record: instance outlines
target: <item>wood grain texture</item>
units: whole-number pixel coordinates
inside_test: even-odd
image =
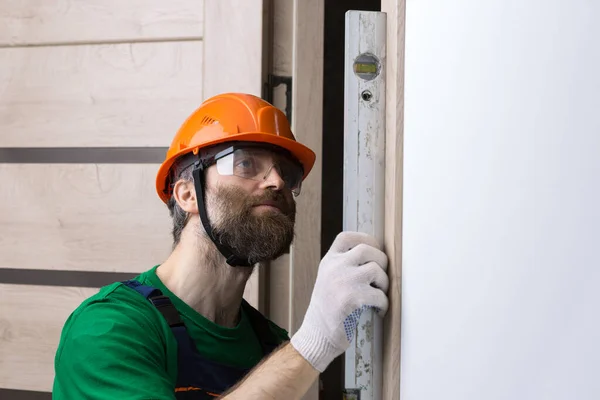
[[[269,266],[268,285],[268,305],[267,314],[271,320],[281,327],[289,331],[290,323],[290,300],[289,296],[290,288],[290,255],[286,254],[281,257],[271,262]]]
[[[265,315],[267,312],[266,306],[267,288],[267,284],[266,280],[268,276],[268,264],[262,263],[256,266],[245,287],[243,295],[244,299],[255,308]]]
[[[242,92],[261,96],[262,92],[264,62],[263,61],[264,30],[263,21],[265,4],[263,0],[207,0],[205,4],[204,57],[204,97],[207,98],[223,92]]]
[[[324,11],[324,0],[294,0],[293,80],[293,116],[292,121],[293,131],[298,141],[306,145],[316,153],[316,162],[312,171],[303,184],[302,194],[298,199],[298,213],[295,243],[291,251],[290,330],[293,334],[301,325],[310,301],[321,257],[321,241],[322,127],[323,87]],[[318,398],[318,385],[316,382],[303,398],[312,400]]]
[[[62,328],[69,315],[83,300],[97,292],[97,289],[85,288],[14,285],[0,284],[0,388],[40,391],[51,391],[54,377],[54,359]]]
[[[292,285],[291,296],[294,300],[292,307],[292,331],[297,330],[301,324],[311,296],[320,260],[320,229],[322,166],[322,89],[323,77],[322,73],[323,61],[322,55],[323,43],[323,0],[298,0],[293,3],[296,9],[294,49],[293,131],[298,141],[312,149],[317,155],[315,166],[303,184],[302,193],[297,200],[298,217],[296,224],[296,237],[291,255],[291,263]]]
[[[55,147],[150,146],[166,147],[183,121],[202,102],[202,41],[69,46],[0,49],[0,147]]]
[[[270,43],[272,55],[272,73],[281,76],[291,77],[293,73],[293,32],[294,28],[293,19],[293,0],[272,0],[272,39]],[[286,98],[286,85],[280,84],[273,89],[273,104],[285,112],[287,103]]]
[[[273,0],[273,42],[272,40],[273,47],[272,51],[273,63],[273,73],[277,75],[291,76],[293,68],[292,64],[293,62],[293,35],[294,27],[293,0]]]
[[[292,72],[293,22],[293,0],[272,0],[272,36],[271,45],[273,73],[278,75],[291,76]],[[281,327],[289,331],[290,327],[290,300],[289,296],[290,286],[290,254],[286,254],[270,263],[268,282],[268,316]],[[284,112],[286,107],[285,86],[280,85],[274,89],[273,104]]]
[[[4,188],[0,195],[0,268],[45,269],[121,272],[141,272],[164,261],[170,252],[172,241],[170,236],[171,222],[166,206],[159,200],[155,192],[154,183],[157,165],[82,164],[0,164],[0,178]]]
[[[388,274],[390,278],[390,286],[388,294],[390,303],[390,307],[384,322],[383,361],[383,400],[398,400],[400,396],[400,369],[401,307],[402,229],[402,199],[404,100],[404,60],[405,26],[405,0],[382,0],[382,11],[387,13],[387,58],[386,73],[387,79],[386,102],[387,106],[386,125],[385,217],[384,250],[389,258]]]
[[[174,39],[200,39],[203,31],[203,0],[173,0],[167,1],[149,0],[4,0],[0,2],[0,46],[16,46],[85,43],[118,42],[127,42]]]

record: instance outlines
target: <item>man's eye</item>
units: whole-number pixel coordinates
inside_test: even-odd
[[[236,165],[236,167],[244,169],[249,169],[253,167],[254,163],[249,159],[243,159],[245,160],[240,160]]]
[[[254,177],[257,173],[257,166],[255,160],[252,158],[244,158],[236,162],[234,170],[235,170],[234,174],[238,176],[249,178]]]

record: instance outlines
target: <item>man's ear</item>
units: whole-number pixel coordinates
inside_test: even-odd
[[[183,211],[194,214],[198,214],[198,209],[195,189],[193,181],[180,180],[175,183],[173,190],[173,196],[175,200]]]

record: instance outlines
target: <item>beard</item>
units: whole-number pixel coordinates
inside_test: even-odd
[[[273,260],[281,256],[289,249],[294,237],[294,231],[296,208],[295,202],[285,197],[283,193],[270,190],[259,196],[248,196],[247,192],[237,187],[230,187],[220,186],[215,189],[207,191],[206,195],[207,203],[207,212],[212,226],[214,239],[229,247],[237,257],[248,259],[251,264]],[[252,213],[256,206],[265,202],[272,202],[280,209],[267,210],[258,214]]]

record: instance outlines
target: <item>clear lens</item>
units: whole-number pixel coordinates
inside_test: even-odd
[[[300,194],[303,172],[299,164],[285,155],[267,149],[259,148],[230,148],[219,153],[216,160],[217,170],[220,175],[229,176],[235,176],[258,181],[262,181],[268,178],[274,169],[284,183],[296,196]]]

